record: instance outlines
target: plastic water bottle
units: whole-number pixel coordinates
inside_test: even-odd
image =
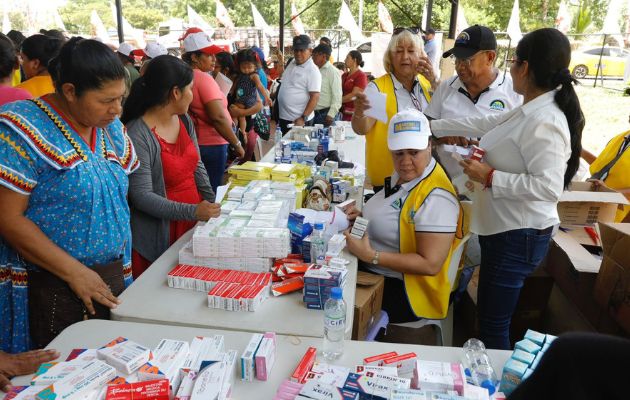
[[[324,223],[314,223],[314,229],[312,234],[311,243],[311,261],[319,265],[325,264],[325,258],[327,250],[327,242],[324,233]]]
[[[282,132],[280,127],[278,126],[276,129],[275,133],[274,142],[274,162],[276,163],[280,163],[282,158],[283,153],[282,142]]]
[[[471,380],[474,385],[486,388],[491,396],[494,393],[498,384],[498,380],[487,353],[483,342],[475,338],[471,338],[463,345],[464,355],[464,360],[465,372],[467,376]]]
[[[331,296],[326,302],[324,306],[324,334],[322,355],[329,360],[333,360],[338,358],[343,354],[346,317],[346,305],[342,295],[342,289],[338,287],[331,288]]]

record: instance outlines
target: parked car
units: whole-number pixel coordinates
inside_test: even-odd
[[[362,69],[364,72],[369,73],[373,71],[372,44],[371,42],[364,42],[354,47],[340,47],[338,51],[336,50],[333,51],[333,55],[337,58],[337,53],[339,54],[338,59],[343,62],[350,51],[354,50],[358,50],[361,54],[364,62],[364,66]]]
[[[601,68],[599,72],[599,76],[619,77],[623,77],[627,59],[630,57],[630,51],[619,47],[595,47],[573,51],[570,64],[569,69],[574,77],[579,79],[588,76],[595,76],[601,55]]]

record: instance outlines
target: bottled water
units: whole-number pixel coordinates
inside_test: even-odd
[[[312,234],[311,243],[311,261],[319,265],[325,264],[325,260],[327,249],[327,241],[324,235],[324,223],[314,223],[314,229]]]
[[[280,127],[278,126],[276,129],[275,133],[274,142],[274,162],[276,163],[280,163],[282,158],[283,153],[282,142],[282,132]]]
[[[471,338],[463,345],[464,355],[464,359],[465,373],[474,385],[486,388],[491,396],[494,393],[498,384],[498,380],[487,353],[483,342],[475,338]]]
[[[343,353],[346,316],[346,304],[342,296],[342,289],[338,287],[331,288],[331,296],[326,302],[324,306],[324,334],[322,355],[328,360],[333,360],[339,358]]]

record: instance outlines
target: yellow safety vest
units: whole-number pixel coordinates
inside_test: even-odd
[[[619,158],[609,172],[608,175],[604,181],[607,186],[613,189],[619,189],[630,188],[630,148],[626,148],[623,155]],[[624,137],[630,133],[630,130],[612,138],[605,148],[591,165],[590,170],[591,175],[601,170],[611,161],[616,157],[623,143]],[[624,206],[620,205],[616,213],[615,222],[621,222],[630,212],[630,206]]]
[[[391,155],[388,148],[387,141],[388,125],[389,121],[398,111],[398,104],[394,88],[393,79],[389,73],[378,78],[374,81],[379,91],[387,95],[386,100],[386,110],[388,118],[388,122],[384,123],[378,120],[366,135],[366,171],[372,185],[377,186],[383,186],[385,178],[392,175],[394,170]],[[431,101],[431,84],[427,79],[418,74],[419,83],[427,103]]]
[[[463,210],[460,204],[459,216],[456,233],[448,255],[442,266],[441,270],[434,276],[411,274],[404,274],[405,291],[411,308],[416,317],[432,319],[443,319],[447,315],[451,285],[448,279],[448,269],[453,251],[464,236],[464,228],[463,223],[464,219]],[[400,240],[399,244],[401,253],[416,253],[416,236],[414,221],[414,216],[421,208],[425,200],[432,191],[439,188],[447,191],[457,197],[454,187],[440,165],[436,163],[434,168],[428,176],[417,184],[410,192],[404,203],[400,213],[399,222]]]
[[[21,73],[19,68],[15,70],[14,71],[12,75],[12,81],[11,85],[14,87],[20,84],[21,82]]]

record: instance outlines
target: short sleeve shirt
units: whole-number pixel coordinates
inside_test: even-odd
[[[221,102],[223,111],[227,119],[232,120],[229,113],[227,99],[213,78],[208,74],[197,69],[193,69],[194,76],[193,79],[193,99],[190,105],[189,110],[192,118],[195,123],[195,127],[198,137],[198,143],[200,146],[207,145],[223,145],[228,143],[218,132],[211,123],[205,109],[204,105],[211,101],[219,100]]]
[[[310,92],[320,92],[321,88],[321,74],[318,67],[314,63],[310,57],[306,62],[297,65],[293,59],[284,72],[282,77],[279,95],[280,102],[279,115],[281,119],[292,121],[302,116],[310,98]],[[309,121],[313,117],[313,113],[308,116]]]

